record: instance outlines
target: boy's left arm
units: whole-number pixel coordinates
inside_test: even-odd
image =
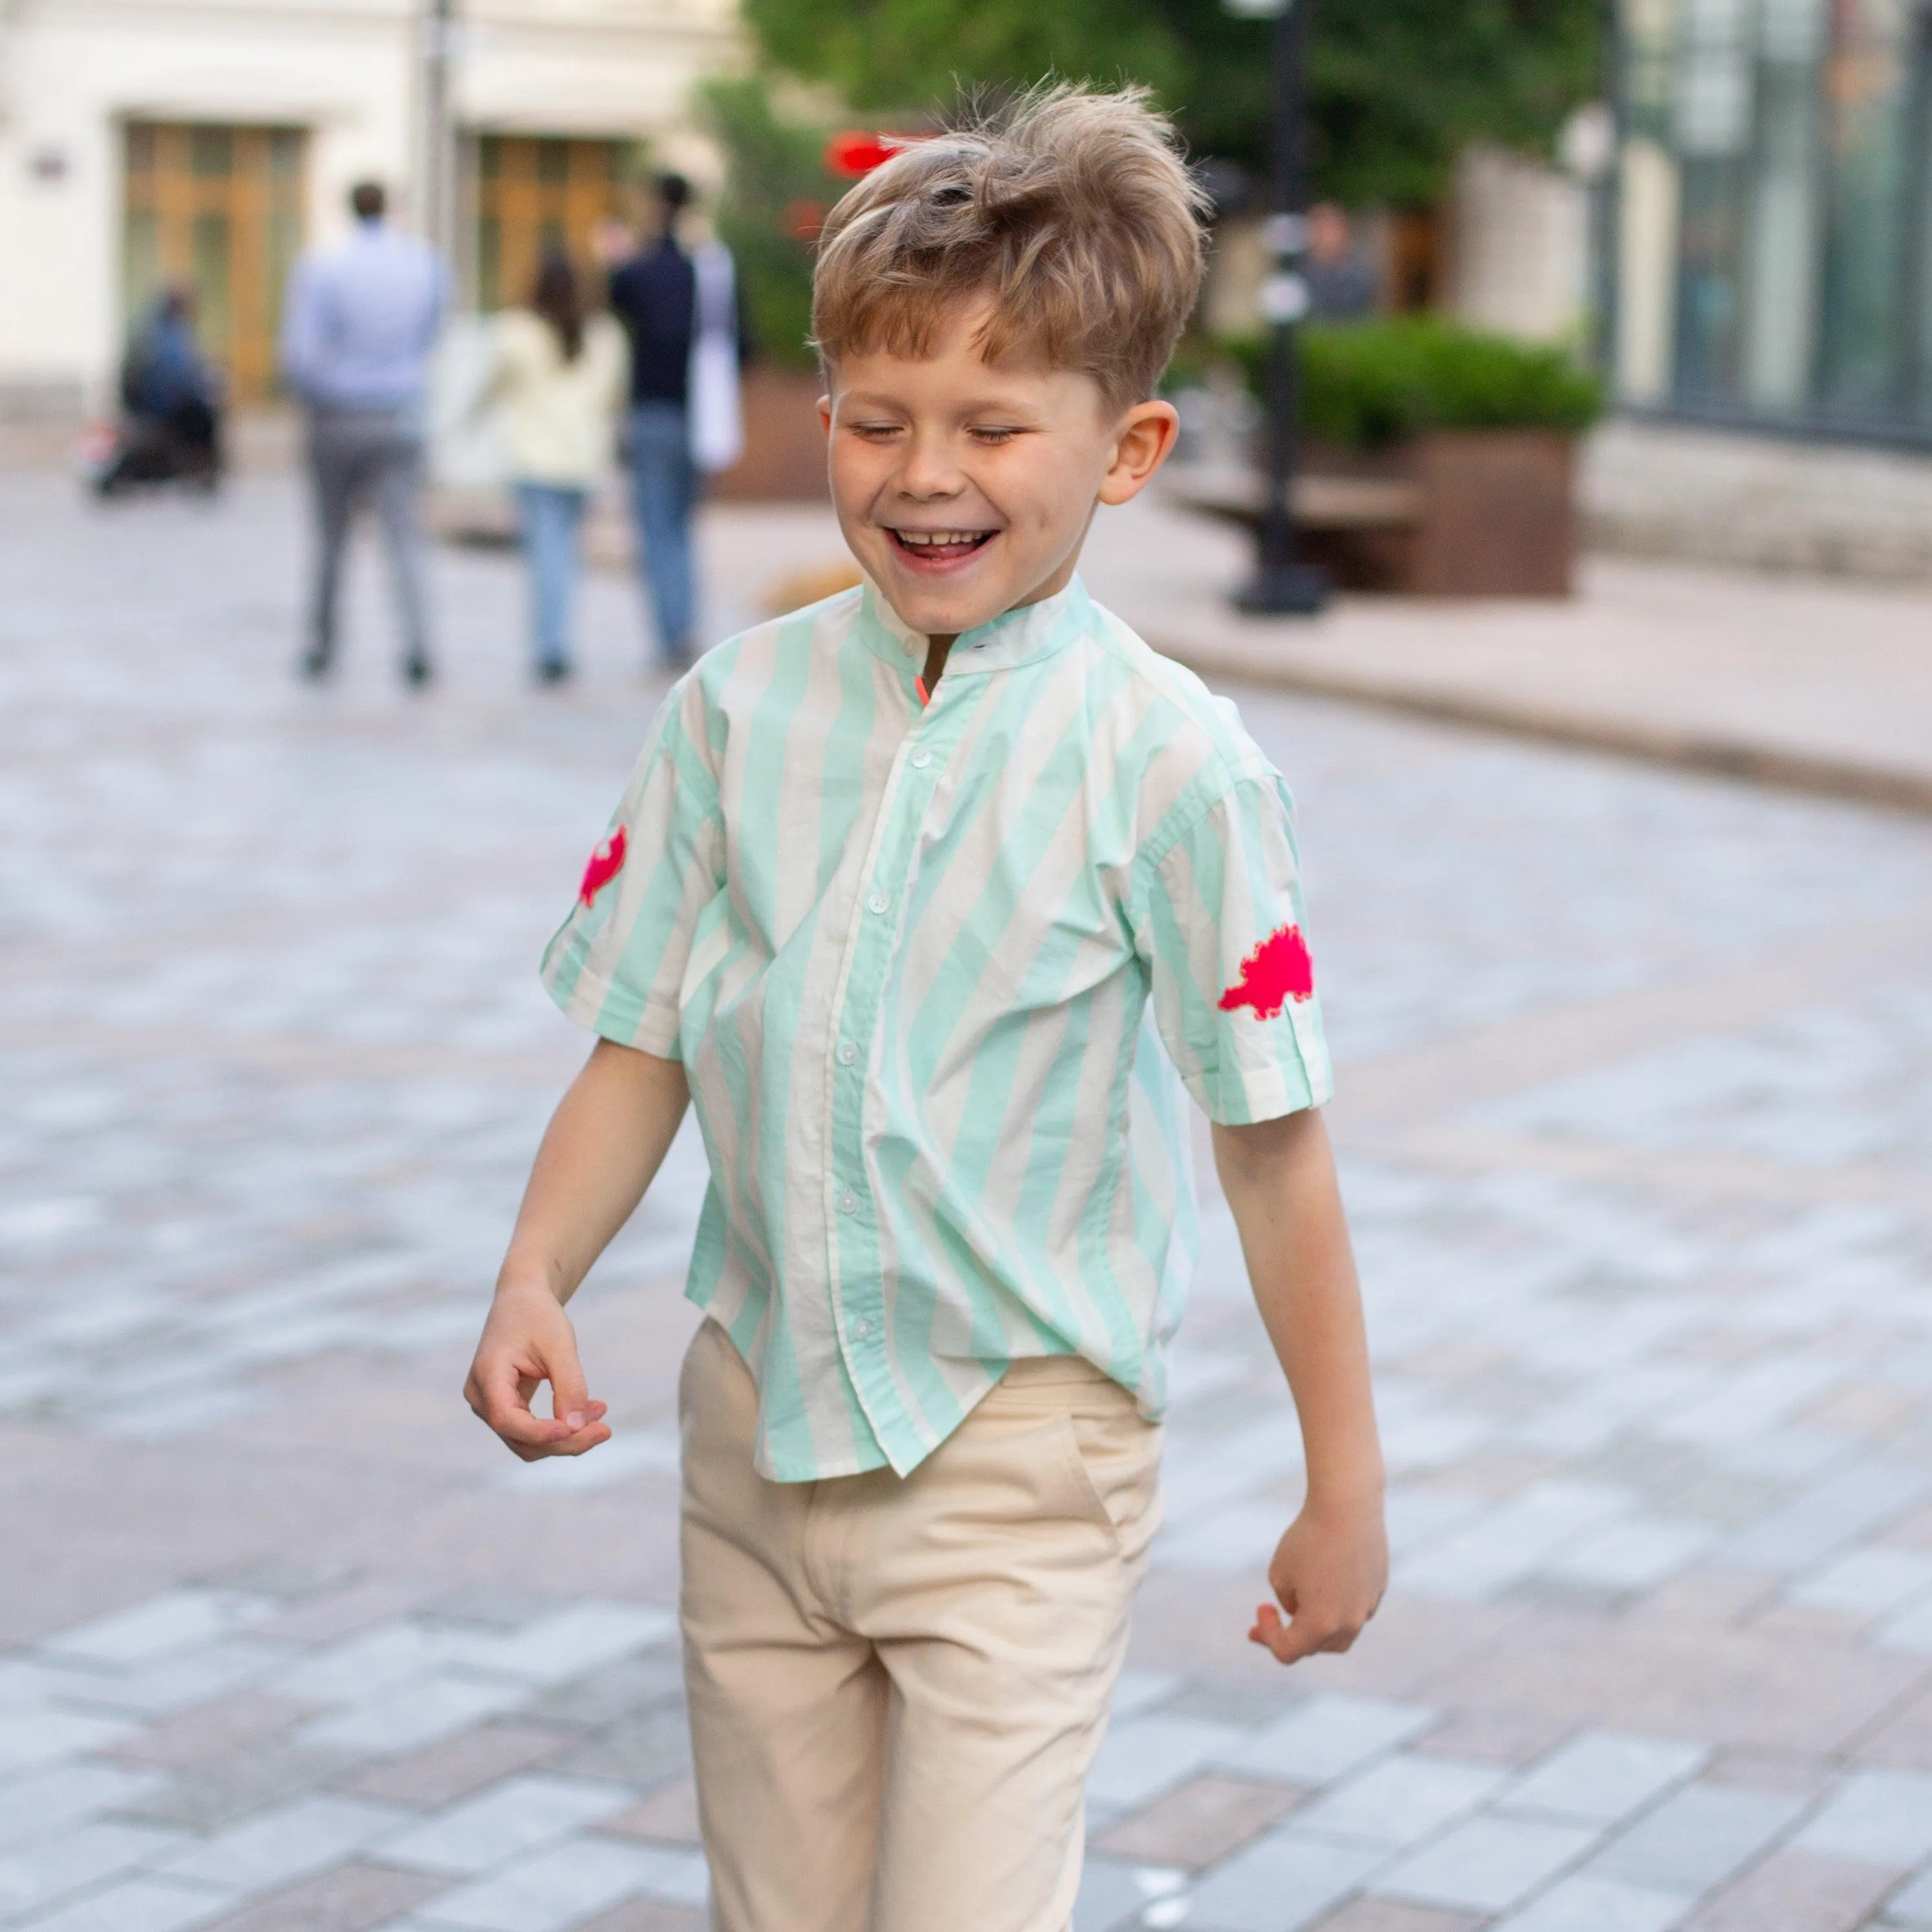
[[[1304,1506],[1280,1542],[1268,1572],[1279,1604],[1260,1606],[1250,1637],[1286,1664],[1317,1652],[1346,1651],[1378,1606],[1388,1581],[1388,1556],[1383,1515],[1384,1473],[1370,1387],[1366,1340],[1358,1283],[1325,1126],[1318,1112],[1310,1109],[1251,1124],[1213,1127],[1216,1167],[1238,1230],[1256,1302],[1290,1386],[1302,1428],[1307,1479]]]

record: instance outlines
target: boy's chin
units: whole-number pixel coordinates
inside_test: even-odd
[[[988,622],[1003,614],[1017,598],[1001,581],[932,583],[904,568],[894,568],[889,560],[876,579],[898,616],[911,628],[927,635],[956,635]]]

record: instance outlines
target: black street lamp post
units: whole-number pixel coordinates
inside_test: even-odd
[[[1238,608],[1256,614],[1311,614],[1322,609],[1329,592],[1325,574],[1297,560],[1293,496],[1298,453],[1298,382],[1296,326],[1309,310],[1310,289],[1302,268],[1307,240],[1304,150],[1306,136],[1305,59],[1312,0],[1223,0],[1229,11],[1243,16],[1274,17],[1272,194],[1264,235],[1272,264],[1262,292],[1262,315],[1271,329],[1266,392],[1267,431],[1264,491],[1258,524],[1256,574],[1234,596]]]

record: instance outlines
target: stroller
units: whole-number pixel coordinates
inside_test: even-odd
[[[93,492],[104,500],[175,482],[204,494],[214,492],[223,472],[218,378],[202,357],[193,333],[191,294],[178,287],[163,294],[122,363],[119,386],[122,414],[117,424],[98,433],[86,454]]]

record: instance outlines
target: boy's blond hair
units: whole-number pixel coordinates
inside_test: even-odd
[[[1006,109],[909,146],[862,179],[835,207],[821,235],[814,284],[814,339],[826,363],[876,349],[916,358],[929,353],[938,323],[962,300],[984,296],[992,307],[977,346],[988,362],[1028,355],[1093,377],[1110,407],[1121,408],[1151,394],[1194,307],[1203,272],[1205,197],[1184,168],[1172,124],[1150,109],[1144,88],[1099,93],[1060,82],[1034,89]]]

